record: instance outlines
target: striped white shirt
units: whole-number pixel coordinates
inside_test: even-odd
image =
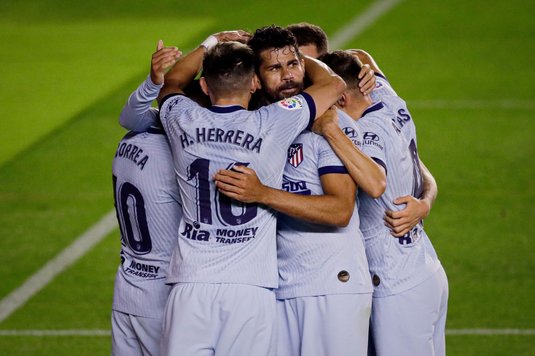
[[[172,251],[176,248],[179,222],[182,214],[178,187],[174,175],[171,153],[168,142],[163,130],[150,129],[146,132],[138,133],[129,132],[119,143],[113,162],[113,171],[114,193],[117,216],[121,232],[121,264],[117,272],[114,290],[113,309],[125,313],[146,317],[162,317],[170,286],[165,285],[166,273]]]
[[[347,227],[338,227],[315,224],[281,214],[278,221],[277,240],[279,268],[279,288],[276,292],[278,299],[335,294],[362,293],[372,293],[371,285],[363,243],[359,228],[358,212],[356,206],[351,220]],[[320,195],[324,194],[320,179],[323,174],[347,174],[347,171],[326,140],[322,137],[310,132],[304,132],[296,139],[288,150],[288,160],[286,164],[283,181],[282,189],[295,194]]]
[[[387,189],[380,198],[375,199],[363,192],[359,191],[359,212],[361,220],[361,230],[364,236],[368,261],[374,287],[374,297],[380,297],[395,294],[409,289],[421,283],[437,270],[440,264],[434,249],[421,224],[417,225],[410,233],[400,238],[395,238],[384,224],[383,218],[387,209],[397,211],[404,207],[392,203],[398,197],[406,195],[420,196],[422,181],[417,153],[414,142],[409,142],[398,126],[396,115],[386,107],[381,101],[369,107],[356,123],[360,131],[358,143],[361,150],[384,167],[387,175]]]

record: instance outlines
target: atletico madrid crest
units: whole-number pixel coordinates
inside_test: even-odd
[[[295,144],[293,144],[289,147],[288,152],[288,161],[292,166],[297,167],[300,165],[303,160],[303,145],[299,143]]]

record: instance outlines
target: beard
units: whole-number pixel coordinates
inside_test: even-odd
[[[289,81],[285,82],[276,89],[272,90],[265,89],[266,93],[273,101],[277,101],[299,94],[304,88],[303,82]]]

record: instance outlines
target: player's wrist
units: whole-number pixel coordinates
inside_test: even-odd
[[[429,216],[431,208],[431,204],[429,200],[424,198],[422,199],[420,199],[420,203],[422,214],[421,213],[422,219],[424,219]]]
[[[205,48],[207,51],[214,47],[218,42],[218,40],[216,36],[214,35],[210,35],[202,42],[200,46]]]
[[[150,89],[155,89],[160,90],[164,83],[163,78],[161,78],[161,83],[156,73],[152,73],[152,71],[148,76],[146,80],[147,87]]]

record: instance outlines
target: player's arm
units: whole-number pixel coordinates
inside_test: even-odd
[[[157,98],[158,104],[161,105],[162,99],[171,94],[184,94],[184,90],[193,80],[200,71],[205,52],[206,52],[206,47],[200,46],[181,58],[165,75],[164,83]]]
[[[355,146],[351,140],[347,137],[338,125],[336,109],[332,108],[314,122],[313,131],[322,135],[328,142],[333,150],[343,163],[356,184],[361,189],[374,198],[380,197],[384,192],[386,188],[386,176],[384,168],[378,164]]]
[[[236,166],[231,170],[222,170],[217,173],[214,178],[219,191],[231,198],[242,202],[263,204],[292,217],[314,223],[337,226],[347,226],[351,218],[355,204],[355,197],[356,187],[350,176],[346,174],[325,174],[320,177],[324,195],[305,195],[295,194],[265,186],[261,183],[253,169],[243,166]]]
[[[346,51],[348,52],[355,56],[365,65],[369,65],[372,70],[376,73],[378,73],[384,76],[384,73],[382,72],[377,64],[371,55],[365,51],[361,49],[351,49]]]
[[[307,56],[305,56],[305,70],[312,83],[313,84],[304,90],[307,93],[312,96],[316,107],[316,119],[320,116],[335,103],[347,87],[343,79],[337,75],[325,64],[317,60]]]
[[[407,204],[404,209],[397,211],[387,210],[384,217],[385,223],[392,231],[392,235],[396,237],[401,237],[407,233],[417,224],[428,216],[438,193],[438,189],[436,181],[431,173],[423,163],[420,159],[420,166],[423,179],[423,192],[421,198],[416,198],[412,196],[407,196],[399,197],[393,201],[395,205]]]
[[[165,71],[174,64],[181,53],[176,47],[164,47],[163,41],[159,40],[156,51],[152,56],[150,73],[146,80],[131,94],[121,112],[119,119],[120,125],[127,129],[135,131],[144,131],[157,122],[157,109],[151,107],[152,103],[157,97],[163,84]]]
[[[197,48],[180,59],[165,75],[164,83],[157,100],[161,104],[162,99],[171,94],[184,94],[185,89],[194,79],[200,72],[202,67],[202,63],[206,51],[220,42],[233,41],[239,41],[245,43],[250,36],[247,32],[239,30],[234,31],[225,31],[214,34],[210,36]]]

